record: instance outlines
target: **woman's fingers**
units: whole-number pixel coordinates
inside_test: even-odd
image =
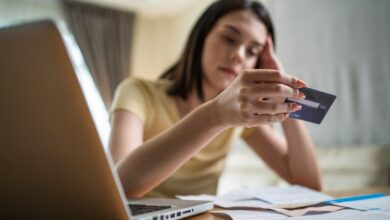
[[[250,70],[245,70],[242,76],[242,79],[245,84],[249,85],[263,83],[275,83],[275,82],[287,85],[294,88],[298,88],[305,87],[306,83],[303,81],[297,78],[283,73],[277,70],[257,69],[252,69]]]
[[[226,89],[216,97],[216,105],[218,114],[222,121],[226,122],[230,126],[255,126],[261,124],[268,124],[282,121],[286,119],[289,113],[299,110],[301,106],[297,104],[289,103],[285,103],[285,98],[300,99],[304,98],[304,94],[298,89],[307,85],[300,79],[284,74],[280,71],[267,69],[256,69],[245,71]]]
[[[242,102],[240,106],[240,111],[246,114],[258,114],[256,115],[263,114],[272,114],[287,113],[296,111],[300,110],[302,106],[298,104],[292,103],[281,103],[265,101],[255,101],[251,102]]]
[[[287,98],[300,99],[305,98],[305,95],[296,88],[294,88],[278,83],[260,83],[258,84],[254,84],[250,87],[245,87],[241,89],[240,94],[242,96],[246,98],[247,99],[251,99],[258,100],[261,98],[283,97]]]
[[[246,114],[258,114],[256,115],[263,114],[274,114],[287,113],[297,111],[301,109],[301,105],[300,105],[293,103],[279,103],[263,101],[258,101],[256,102],[245,102],[241,103],[240,110]]]
[[[261,124],[270,124],[274,123],[281,122],[287,118],[288,114],[286,113],[280,113],[278,114],[254,114],[249,117],[246,121],[247,121],[247,127],[256,126],[260,125]]]

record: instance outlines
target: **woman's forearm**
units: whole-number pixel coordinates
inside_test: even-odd
[[[314,189],[321,190],[321,176],[317,157],[316,156],[314,144],[306,127],[302,121],[295,120],[290,118],[285,120],[282,124],[285,135],[287,140],[288,146],[288,152],[287,161],[292,179],[294,183],[306,186]]]
[[[212,114],[213,108],[210,103],[205,103],[182,119],[176,125],[162,133],[150,139],[137,148],[118,164],[118,173],[126,193],[128,197],[138,197],[142,196],[154,188],[172,174],[198,151],[216,136],[226,128]]]

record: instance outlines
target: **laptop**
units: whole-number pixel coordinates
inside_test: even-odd
[[[50,21],[41,21],[0,29],[0,142],[0,219],[91,219],[130,220],[147,219],[155,220],[184,218],[204,212],[213,208],[212,202],[202,201],[187,201],[175,199],[149,198],[133,200],[126,200],[110,157],[105,152],[99,137],[76,76],[60,35],[54,23]]]

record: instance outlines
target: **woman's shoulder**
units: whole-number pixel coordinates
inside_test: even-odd
[[[161,92],[162,89],[166,89],[167,87],[170,83],[170,81],[162,79],[154,80],[145,79],[134,77],[128,77],[118,86],[121,87],[135,87],[139,89],[145,89],[151,91],[156,91]]]
[[[115,99],[138,100],[144,103],[151,105],[155,105],[158,103],[165,103],[169,100],[167,91],[170,83],[170,81],[162,79],[155,80],[151,80],[133,77],[130,77],[126,79],[118,86],[115,97],[119,97]]]
[[[159,80],[156,81],[133,77],[128,77],[120,83],[115,93],[111,107],[111,111],[118,109],[124,109],[140,114],[144,112],[151,111],[156,108],[159,103],[163,102],[167,99],[164,97],[166,93],[164,88],[166,88],[167,82]],[[141,118],[147,118],[143,114]]]
[[[122,87],[145,86],[150,86],[156,83],[150,80],[134,77],[129,77],[127,78],[121,82],[119,86]]]

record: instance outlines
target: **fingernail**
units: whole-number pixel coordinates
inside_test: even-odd
[[[294,107],[294,111],[297,111],[301,109],[303,107],[300,105],[295,105]]]
[[[292,103],[290,106],[290,107],[293,112],[296,111],[300,110],[302,107],[302,106],[298,104]]]
[[[307,86],[306,82],[302,81],[303,80],[298,80],[298,86],[299,88],[306,87]]]
[[[305,94],[301,92],[299,94],[299,98],[304,99],[306,98]]]

